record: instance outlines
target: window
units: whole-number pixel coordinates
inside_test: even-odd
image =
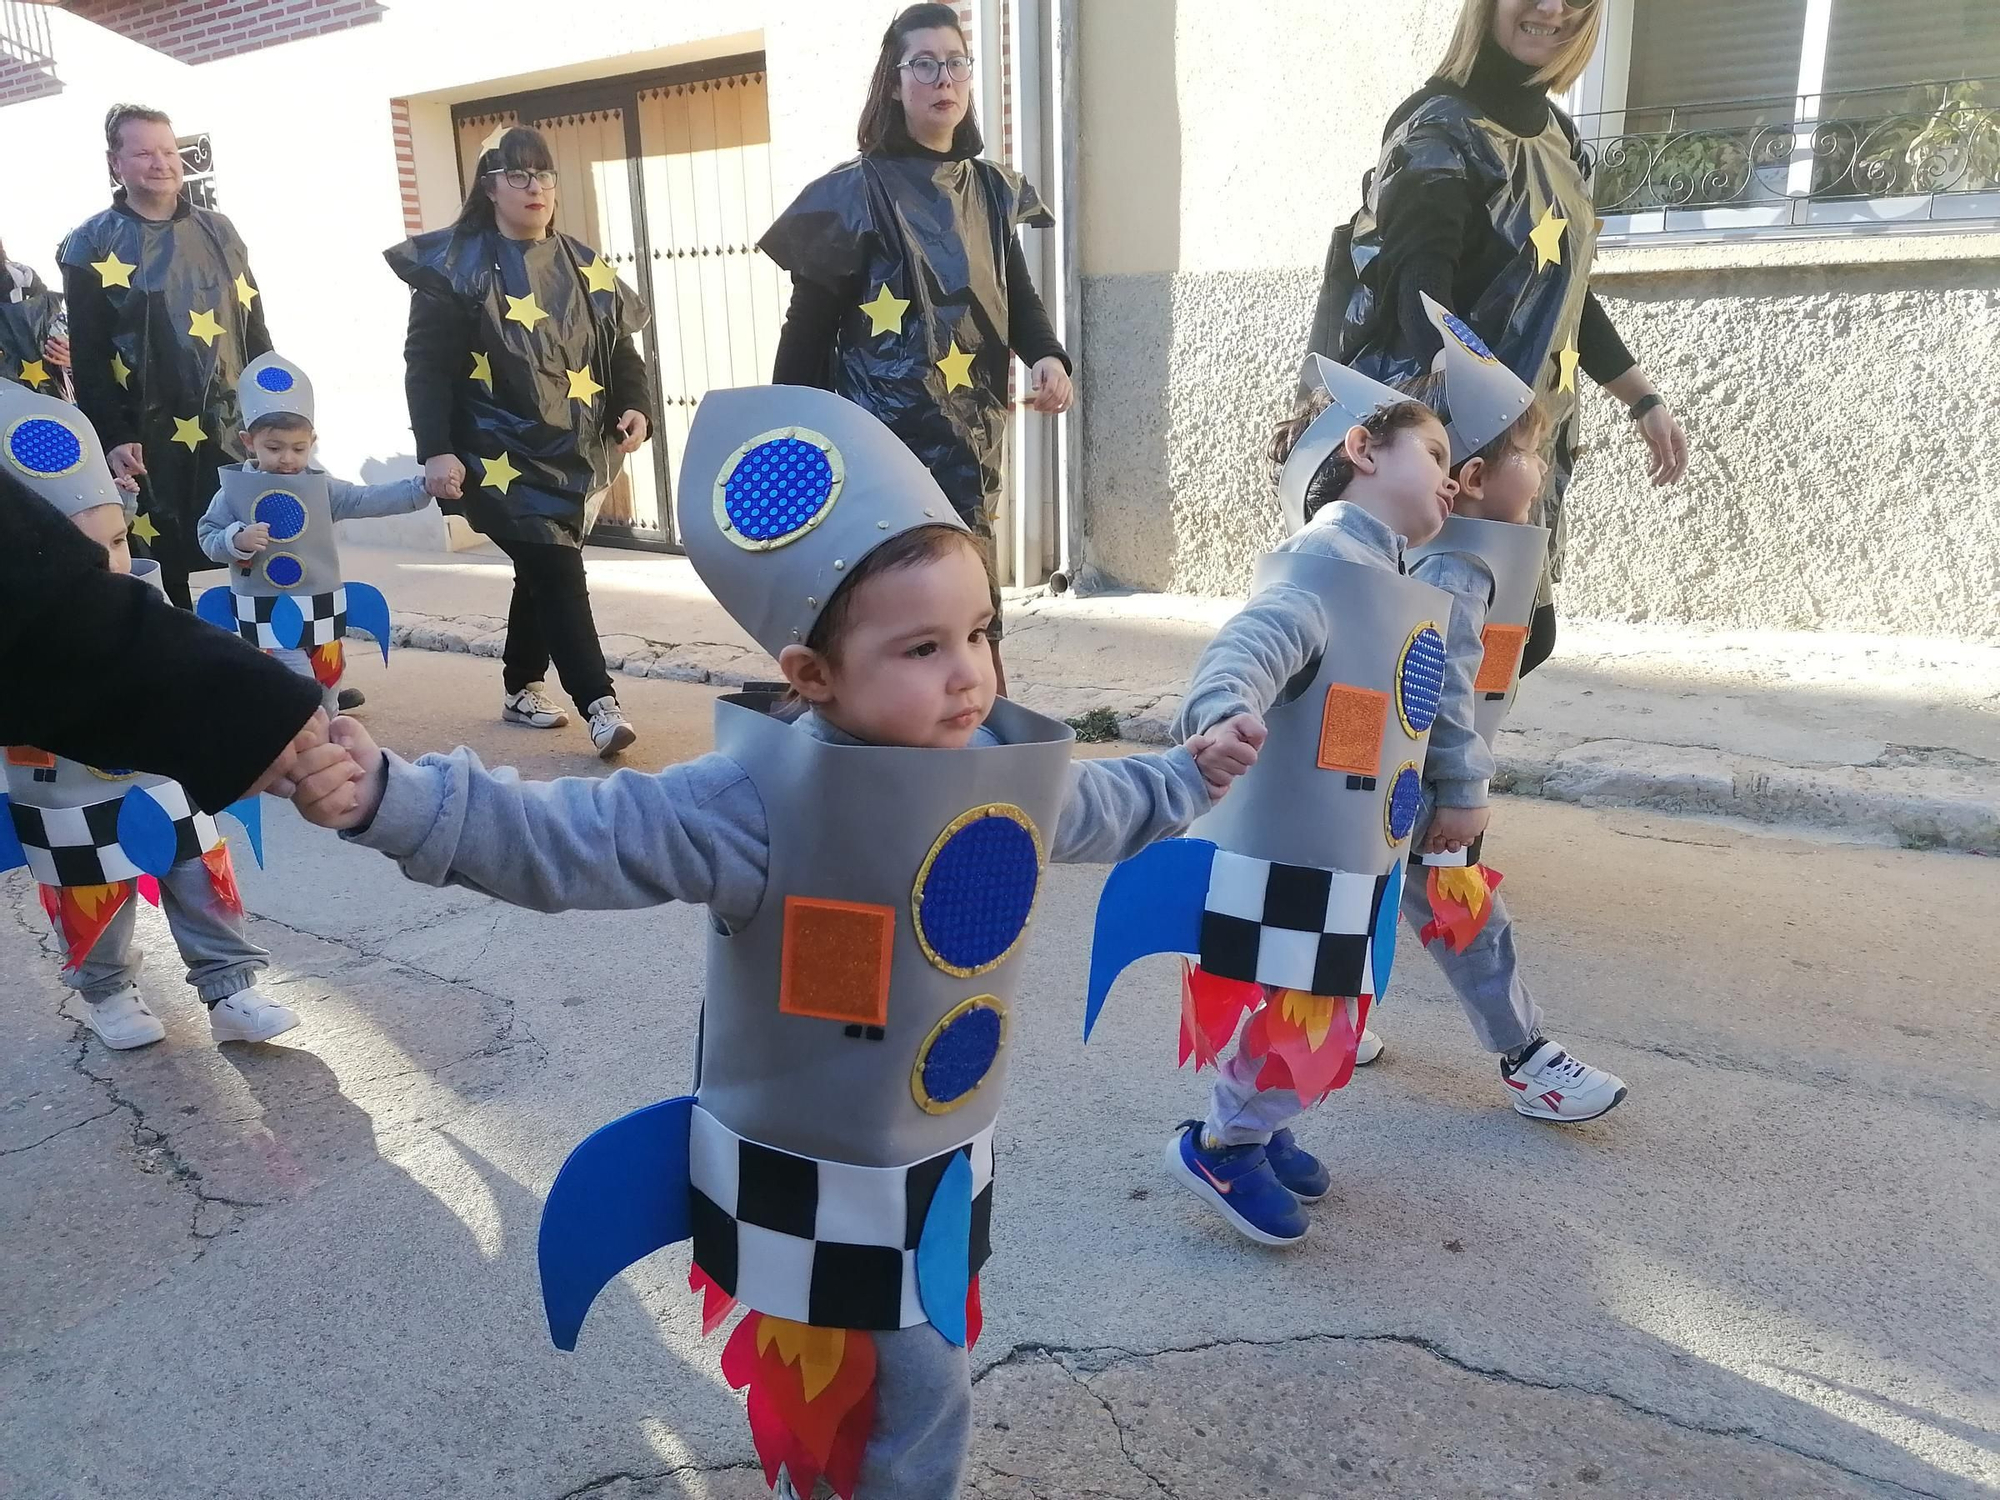
[[[1595,162],[1594,192],[1608,234],[1781,232],[2000,222],[2000,5],[1991,0],[1607,0],[1598,53],[1568,99]]]
[[[196,207],[212,210],[217,206],[212,145],[209,134],[177,137],[184,168],[184,191],[190,203]]]

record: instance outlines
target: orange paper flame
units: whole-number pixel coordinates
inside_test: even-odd
[[[1427,876],[1427,895],[1434,915],[1420,933],[1420,941],[1443,940],[1453,953],[1463,953],[1485,928],[1493,909],[1491,894],[1500,885],[1503,876],[1483,865],[1467,867],[1431,867]]]
[[[738,1323],[722,1353],[722,1372],[732,1388],[745,1390],[753,1442],[769,1484],[775,1487],[781,1467],[798,1493],[809,1496],[822,1476],[843,1500],[852,1500],[874,1414],[875,1346],[866,1331],[816,1327],[752,1311]]]
[[[209,874],[211,887],[220,906],[232,916],[242,917],[244,909],[226,840],[203,853],[200,857]]]
[[[1292,1089],[1309,1106],[1350,1081],[1355,1063],[1355,1053],[1371,1004],[1371,996],[1346,998],[1314,996],[1301,991],[1278,989],[1245,1027],[1242,1046],[1246,1056],[1265,1060],[1256,1080],[1259,1090]]]
[[[66,951],[65,969],[75,970],[89,954],[111,921],[134,895],[134,884],[130,880],[112,883],[64,887],[39,886],[41,903]]]
[[[1183,986],[1179,1054],[1179,1064],[1184,1067],[1192,1056],[1198,1069],[1217,1063],[1220,1050],[1230,1040],[1245,1013],[1254,1009],[1263,999],[1262,987],[1253,982],[1226,979],[1211,973],[1183,958]]]
[[[311,648],[308,654],[314,676],[323,688],[331,689],[338,685],[344,673],[344,656],[342,643],[336,640]]]

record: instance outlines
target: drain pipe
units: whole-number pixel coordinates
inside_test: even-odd
[[[1080,507],[1083,456],[1082,425],[1088,409],[1081,398],[1084,380],[1082,351],[1080,140],[1080,0],[1050,0],[1053,10],[1050,85],[1056,122],[1050,189],[1058,217],[1057,264],[1051,285],[1053,321],[1071,358],[1078,395],[1071,412],[1055,419],[1055,465],[1056,501],[1054,570],[1048,579],[1052,593],[1067,592],[1083,559]]]

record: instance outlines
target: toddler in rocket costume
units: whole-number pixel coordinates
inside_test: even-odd
[[[333,522],[405,514],[425,507],[430,498],[422,475],[378,485],[359,485],[337,479],[310,465],[316,438],[313,389],[303,370],[273,352],[262,355],[242,372],[238,393],[245,429],[240,436],[250,458],[219,470],[220,488],[197,526],[197,540],[205,556],[229,568],[229,586],[210,588],[197,600],[198,613],[321,683],[328,710],[352,710],[365,700],[357,689],[340,690],[344,667],[343,638],[351,624],[372,635],[387,660],[390,616],[381,592],[366,584],[343,582]]]
[[[161,904],[192,983],[208,1009],[215,1041],[265,1041],[297,1025],[295,1012],[260,995],[252,982],[267,965],[268,953],[248,939],[230,855],[213,818],[195,809],[178,783],[156,775],[86,766],[30,747],[7,747],[5,809],[0,818],[0,871],[26,865],[65,952],[63,981],[82,996],[87,1022],[107,1047],[124,1050],[162,1040],[166,1030],[141,997],[137,984],[139,957],[132,943],[136,894]],[[16,385],[0,383],[0,465],[106,548],[112,571],[135,574],[160,587],[158,562],[131,559],[127,546],[128,500],[115,485],[94,430],[75,407]],[[255,851],[261,834],[255,798],[227,809],[245,825]]]
[[[409,764],[377,750],[351,720],[297,768],[301,812],[397,859],[411,879],[466,885],[532,908],[639,908],[677,900],[707,904],[713,917],[696,1091],[613,1121],[578,1147],[551,1188],[539,1239],[544,1298],[554,1341],[571,1349],[593,1296],[620,1271],[660,1247],[688,1238],[709,1332],[740,1302],[747,1310],[721,1356],[730,1383],[746,1390],[752,1435],[770,1481],[809,1496],[823,1477],[840,1496],[934,1500],[958,1494],[970,1428],[967,1347],[979,1332],[978,1270],[987,1256],[994,1140],[1023,948],[1045,861],[1115,860],[1189,824],[1233,765],[1208,739],[1164,754],[1072,763],[1068,728],[994,696],[987,580],[975,543],[921,462],[873,416],[831,392],[769,387],[710,392],[692,423],[678,491],[681,533],[702,580],[781,667],[798,702],[746,691],[718,702],[714,753],[659,773],[527,783],[487,772],[467,749]]]

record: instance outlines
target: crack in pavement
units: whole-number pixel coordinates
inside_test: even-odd
[[[672,1466],[664,1469],[643,1471],[621,1470],[598,1476],[573,1489],[563,1492],[555,1500],[582,1500],[620,1482],[632,1483],[653,1482],[691,1475],[710,1475],[735,1472],[762,1471],[757,1462],[735,1462],[709,1465],[693,1464]]]
[[[0,1157],[6,1157],[25,1153],[36,1149],[68,1133],[116,1112],[116,1107],[112,1106],[56,1130],[38,1140],[28,1144],[0,1150]]]
[[[1481,1365],[1454,1353],[1426,1335],[1388,1331],[1376,1332],[1301,1334],[1272,1339],[1227,1338],[1141,1351],[1120,1346],[1067,1346],[1036,1342],[1017,1344],[972,1378],[975,1385],[997,1369],[1028,1362],[1038,1356],[1058,1365],[1088,1390],[1088,1377],[1069,1370],[1064,1357],[1105,1361],[1097,1375],[1119,1364],[1138,1364],[1166,1356],[1232,1349],[1277,1348],[1319,1343],[1385,1343],[1416,1349],[1455,1369],[1500,1383],[1528,1389],[1602,1398],[1634,1414],[1698,1435],[1756,1443],[1831,1469],[1847,1477],[1885,1487],[1920,1500],[1948,1500],[1940,1491],[1919,1488],[1851,1465],[1839,1459],[1760,1432],[1745,1424],[1723,1426],[1685,1417],[1645,1403],[1608,1387],[1523,1376],[1501,1367]],[[1151,1482],[1161,1483],[1135,1463],[1133,1467]],[[1125,1429],[1120,1423],[1121,1447]]]

